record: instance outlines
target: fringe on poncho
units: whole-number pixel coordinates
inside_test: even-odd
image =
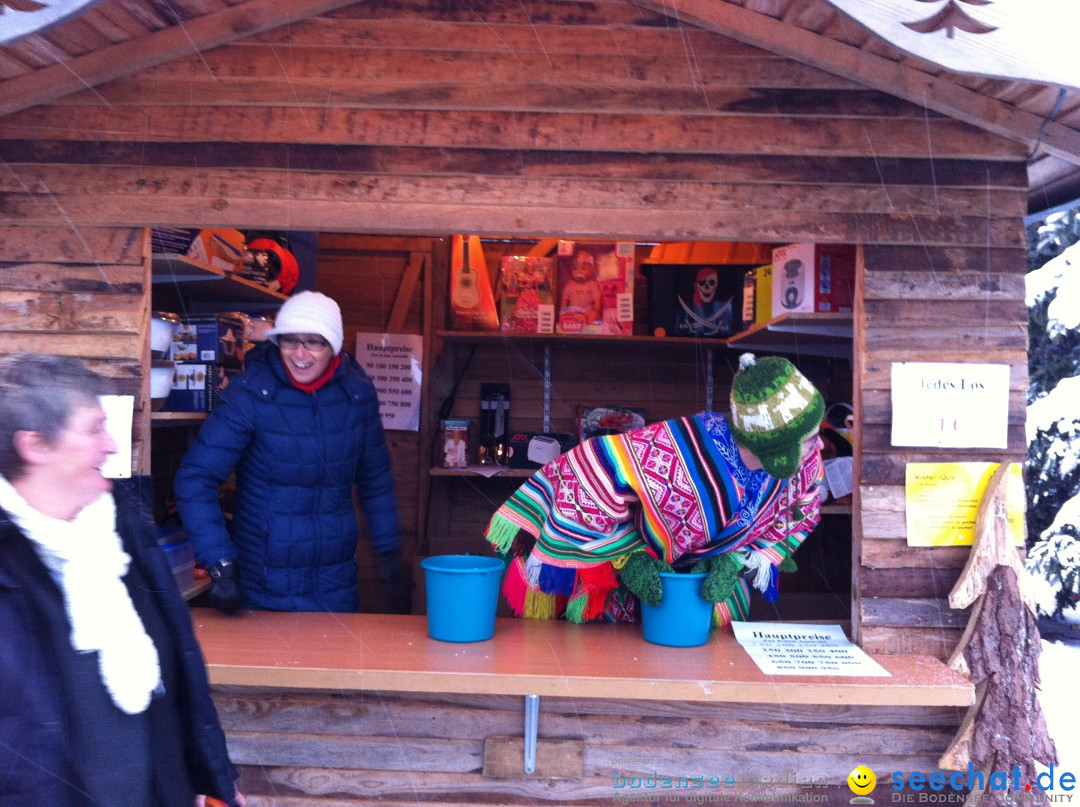
[[[497,551],[511,557],[502,591],[517,615],[535,618],[565,618],[577,623],[601,617],[617,620],[636,620],[637,600],[619,585],[616,574],[631,552],[644,550],[684,571],[703,558],[730,552],[744,567],[732,595],[715,607],[714,626],[747,617],[750,583],[775,599],[777,570],[819,523],[823,467],[818,453],[790,480],[776,480],[763,471],[751,471],[743,464],[723,414],[706,412],[690,417],[664,421],[625,434],[596,437],[582,443],[541,468],[495,512],[484,535]]]

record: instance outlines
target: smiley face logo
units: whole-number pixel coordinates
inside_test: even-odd
[[[850,773],[847,781],[851,791],[858,795],[865,795],[873,791],[876,785],[876,775],[870,768],[864,765],[860,765]]]

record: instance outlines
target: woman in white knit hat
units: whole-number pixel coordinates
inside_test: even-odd
[[[209,597],[213,605],[227,612],[243,607],[270,610],[351,612],[357,609],[359,598],[356,562],[358,524],[353,503],[353,486],[362,507],[384,590],[393,610],[408,611],[411,588],[401,560],[401,530],[390,459],[381,424],[375,387],[360,366],[341,349],[345,337],[338,303],[319,292],[303,291],[283,304],[264,343],[245,355],[245,371],[231,380],[185,457],[175,478],[175,495],[183,524],[194,544],[197,560],[208,568],[214,582]],[[236,474],[235,510],[227,529],[217,490],[235,468]]]

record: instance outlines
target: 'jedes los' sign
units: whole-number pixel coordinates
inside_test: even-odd
[[[964,448],[1007,448],[1010,366],[1004,364],[926,363],[909,362],[891,364],[892,411],[892,446],[909,446]]]

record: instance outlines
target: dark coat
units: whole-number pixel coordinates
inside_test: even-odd
[[[246,370],[233,378],[222,393],[222,403],[204,423],[175,476],[174,487],[179,512],[202,565],[225,559],[236,559],[246,606],[264,610],[355,612],[359,599],[356,560],[358,528],[352,490],[355,483],[375,553],[382,556],[399,548],[401,531],[390,458],[380,418],[375,387],[359,365],[346,354],[329,382],[314,393],[305,393],[291,383],[274,344],[266,343],[246,355]],[[227,531],[217,490],[235,467],[236,492],[234,518]]]
[[[123,764],[139,765],[127,756],[114,756],[120,771],[89,770],[85,760],[109,758],[101,749],[123,741],[105,726],[138,725],[144,738],[171,738],[167,743],[130,748],[131,756],[151,767],[151,778],[174,783],[176,793],[202,793],[233,803],[236,772],[228,757],[224,734],[210,696],[204,660],[193,632],[190,613],[179,592],[145,511],[133,495],[117,490],[117,530],[132,561],[125,580],[137,611],[158,651],[163,681],[169,682],[168,694],[158,694],[142,718],[127,716],[111,704],[97,675],[85,676],[72,693],[74,678],[68,671],[83,664],[96,673],[96,654],[77,654],[70,647],[70,629],[62,594],[28,539],[0,508],[0,807],[88,807],[95,784],[86,782],[87,774],[123,781]],[[128,804],[125,788],[116,788],[116,804]]]

